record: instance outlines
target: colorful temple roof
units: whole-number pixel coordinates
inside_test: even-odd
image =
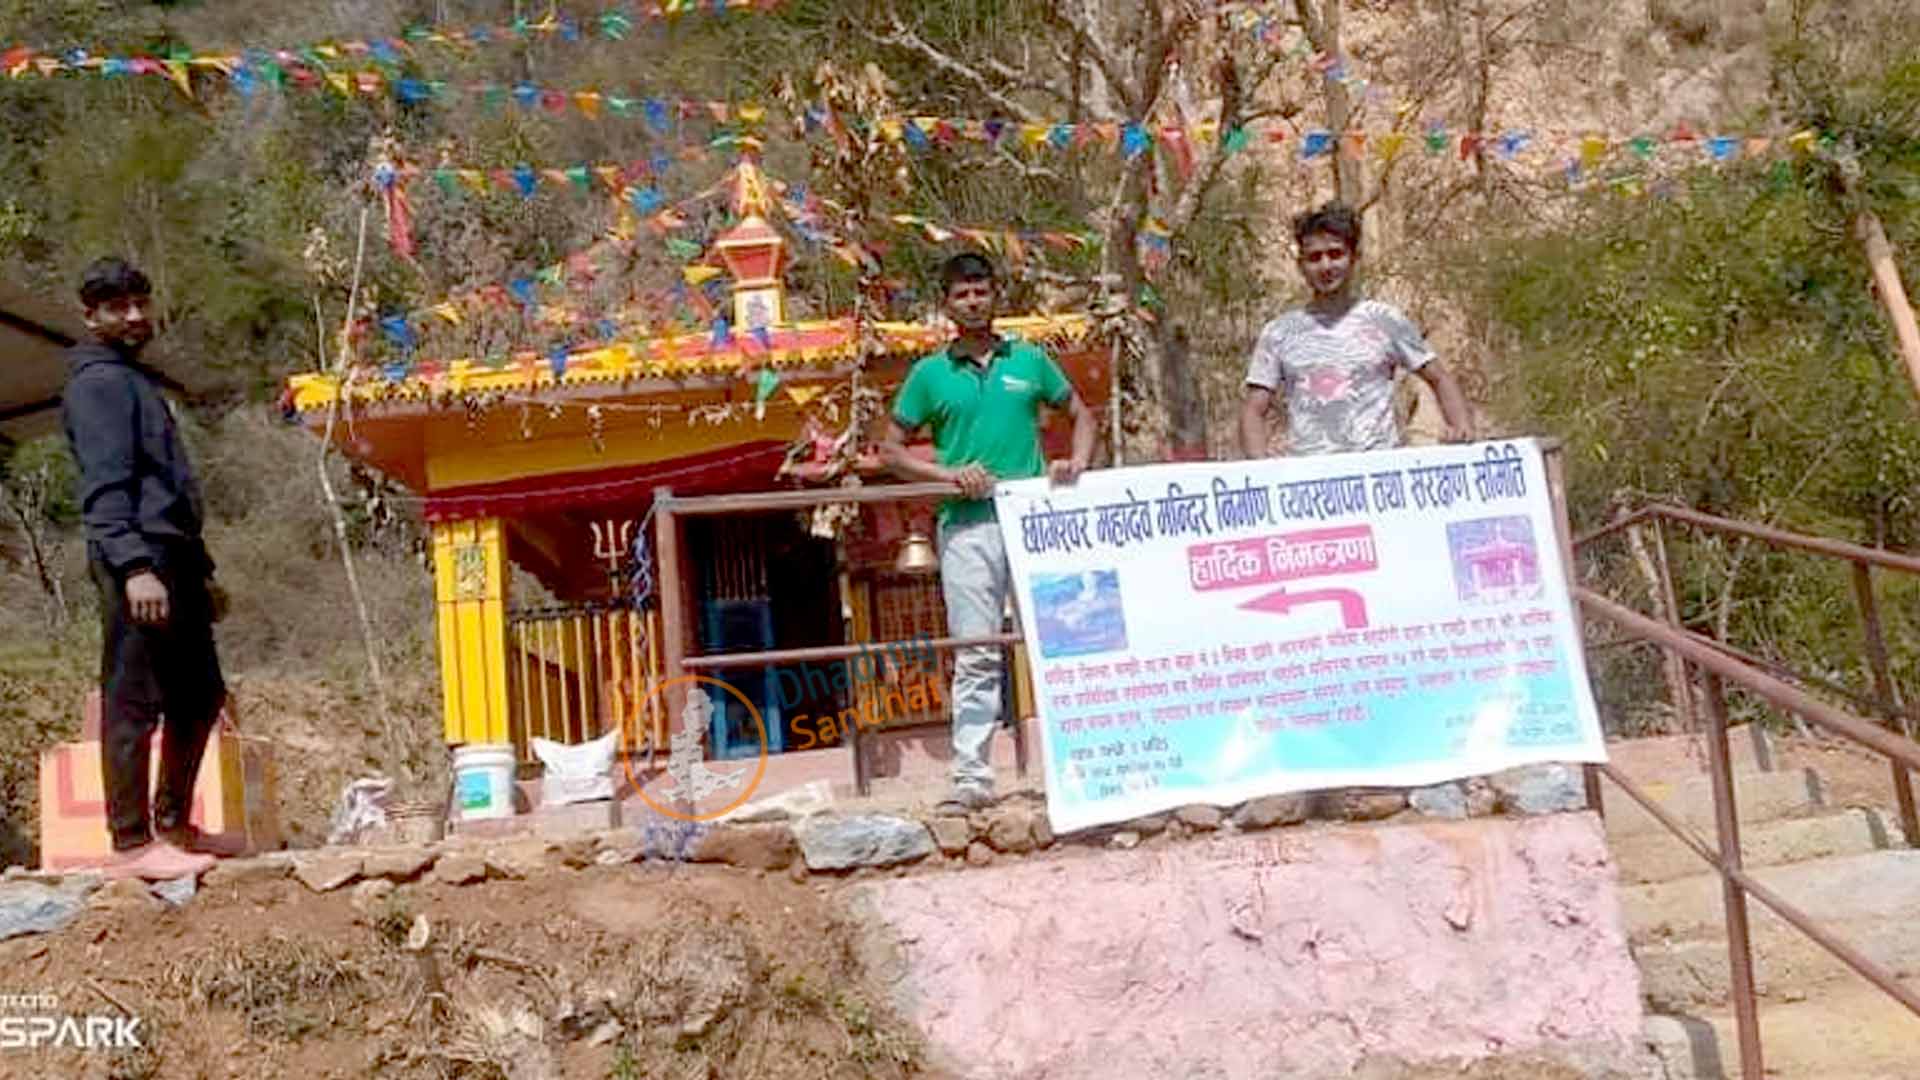
[[[840,371],[861,352],[860,333],[853,318],[795,323],[753,332],[669,335],[586,348],[567,353],[563,362],[528,352],[496,365],[464,359],[443,364],[427,362],[390,374],[380,368],[360,367],[347,376],[317,373],[298,375],[289,379],[290,406],[299,413],[324,412],[343,396],[355,407],[406,404],[454,403],[468,393],[549,391],[626,384],[639,380],[735,375],[766,367],[794,374],[817,368],[823,377]],[[1055,346],[1080,343],[1095,331],[1091,318],[1083,314],[1021,316],[1000,320],[998,327],[1004,334]],[[912,356],[930,352],[944,344],[951,332],[935,324],[884,322],[871,325],[872,336],[884,356]]]

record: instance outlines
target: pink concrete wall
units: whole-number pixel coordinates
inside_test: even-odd
[[[1597,818],[1584,813],[1530,819],[1382,826],[1340,826],[1190,840],[1148,850],[1079,852],[857,885],[856,908],[870,919],[875,963],[895,977],[898,1003],[960,1074],[983,1080],[1063,1080],[1166,1077],[1252,1078],[1344,1076],[1368,1056],[1418,1062],[1565,1051],[1569,1059],[1634,1058],[1641,1026],[1638,978],[1620,926],[1611,868]]]
[[[947,729],[931,728],[908,732],[878,732],[867,735],[873,779],[946,780],[951,754],[951,736]],[[766,799],[822,779],[833,785],[838,798],[854,797],[854,776],[851,752],[844,744],[831,747],[769,755],[764,776],[748,801]],[[640,761],[633,770],[655,801],[672,806],[672,798],[663,792],[674,785],[664,770],[664,757],[649,772]],[[1013,737],[1004,731],[995,735],[990,750],[992,763],[998,769],[1010,773],[1017,763]],[[1024,721],[1027,730],[1030,776],[1035,784],[1040,783],[1042,766],[1039,723],[1030,717]],[[739,798],[737,791],[716,792],[698,803],[693,813],[709,815]],[[638,814],[645,804],[632,792],[631,780],[624,771],[615,771],[619,797]],[[752,784],[753,759],[706,763],[727,773],[745,768],[750,774],[743,784]],[[527,785],[531,805],[539,803],[536,783]]]

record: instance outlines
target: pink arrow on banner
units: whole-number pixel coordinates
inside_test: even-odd
[[[1291,593],[1283,588],[1238,605],[1243,609],[1286,615],[1299,606],[1318,603],[1336,603],[1340,605],[1345,629],[1352,630],[1366,628],[1369,622],[1364,598],[1358,591],[1343,589],[1322,589]]]

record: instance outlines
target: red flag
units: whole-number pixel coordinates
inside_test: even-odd
[[[382,195],[385,207],[390,243],[395,254],[406,261],[413,261],[416,251],[412,230],[412,212],[403,183],[396,179],[393,183],[384,186]]]

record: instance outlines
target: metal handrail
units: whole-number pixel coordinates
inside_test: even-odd
[[[1920,745],[1887,731],[1883,726],[1861,719],[1730,656],[1713,646],[1581,586],[1573,590],[1578,602],[1594,614],[1680,654],[1703,669],[1738,685],[1777,707],[1804,715],[1812,724],[1848,738],[1912,768],[1920,769]]]
[[[1715,869],[1723,885],[1734,1008],[1743,1076],[1764,1076],[1746,899],[1751,895],[1836,958],[1920,1017],[1920,995],[1902,984],[1893,973],[1834,936],[1743,869],[1729,745],[1724,683],[1729,681],[1775,707],[1797,714],[1810,724],[1885,755],[1889,759],[1906,843],[1920,846],[1920,816],[1916,811],[1909,770],[1920,768],[1920,749],[1911,738],[1823,701],[1785,679],[1815,685],[1883,714],[1888,720],[1905,722],[1882,638],[1871,575],[1873,567],[1920,575],[1920,558],[1720,517],[1666,504],[1650,504],[1578,537],[1579,546],[1645,523],[1667,521],[1849,562],[1877,692],[1872,697],[1757,657],[1680,624],[1663,538],[1655,560],[1669,621],[1647,617],[1588,588],[1574,586],[1574,597],[1588,613],[1697,667],[1705,676],[1708,745],[1718,848],[1714,850],[1611,764],[1596,769],[1644,808],[1658,822]],[[1673,688],[1677,695],[1688,694],[1683,682]]]

